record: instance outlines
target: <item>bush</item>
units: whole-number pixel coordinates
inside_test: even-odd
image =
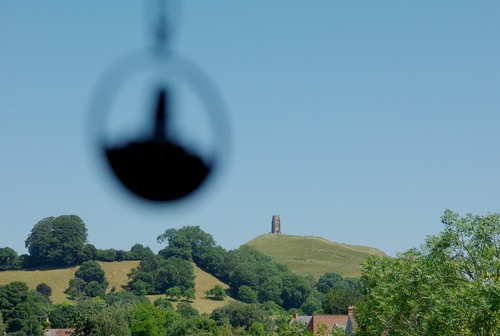
[[[38,292],[48,299],[51,295],[52,294],[52,290],[50,286],[49,286],[45,283],[41,283],[36,286],[36,291]]]

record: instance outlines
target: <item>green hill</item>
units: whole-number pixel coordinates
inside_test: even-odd
[[[39,283],[45,283],[52,288],[52,294],[51,299],[53,303],[60,303],[67,300],[67,295],[63,291],[68,288],[70,278],[74,278],[74,274],[78,267],[67,267],[69,268],[51,269],[40,268],[27,270],[5,271],[0,271],[0,286],[15,281],[21,281],[26,283],[30,289],[35,289]],[[205,298],[204,292],[218,284],[227,289],[227,285],[221,282],[212,276],[193,265],[196,278],[195,280],[196,284],[196,299],[190,304],[201,313],[210,313],[216,308],[226,304],[233,299],[228,297],[223,301],[217,301]],[[122,290],[122,285],[126,285],[128,281],[127,273],[130,273],[131,269],[139,265],[139,261],[123,261],[121,262],[99,262],[106,274],[107,279],[109,283],[108,292],[114,285],[117,290]],[[147,296],[153,302],[157,297],[166,297],[163,295]],[[173,302],[175,307],[177,302]]]
[[[281,234],[263,234],[246,243],[255,248],[261,252],[272,257],[273,261],[287,265],[291,271],[303,276],[312,275],[316,278],[327,272],[335,272],[347,277],[358,277],[361,275],[360,270],[360,265],[364,259],[371,255],[386,256],[383,252],[374,248],[332,242],[320,237],[302,236],[297,236]]]

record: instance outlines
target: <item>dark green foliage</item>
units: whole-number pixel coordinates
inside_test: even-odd
[[[345,282],[348,288],[361,291],[361,285],[360,278],[350,278],[346,277],[345,279],[344,277],[344,282]]]
[[[131,292],[127,291],[119,291],[115,292],[107,293],[103,298],[107,304],[111,306],[112,305],[118,304],[125,305],[136,305],[140,303],[141,302],[148,300],[145,296],[137,295]]]
[[[184,318],[177,313],[172,311],[167,311],[167,328],[166,335],[171,336],[217,336],[221,335],[219,331],[215,322],[204,315],[197,315],[187,319]],[[226,335],[234,335],[232,334],[223,334]]]
[[[66,303],[57,304],[52,307],[48,314],[51,325],[50,323],[51,328],[68,328],[70,324],[70,321],[76,309],[76,306]]]
[[[87,238],[87,230],[83,221],[77,215],[63,215],[56,218],[50,217],[41,220],[32,228],[31,232],[25,242],[25,245],[29,252],[31,264],[34,266],[45,264],[60,265],[70,265],[78,263],[82,261],[84,257],[84,248]]]
[[[179,302],[177,306],[177,311],[180,315],[186,319],[199,315],[199,312],[188,303],[186,302]]]
[[[286,313],[286,311],[280,306],[274,302],[272,301],[268,301],[261,304],[260,303],[260,307],[266,311],[271,315],[281,315]]]
[[[359,278],[352,278],[346,277],[344,278],[339,274],[331,272],[332,273],[326,273],[320,277],[316,285],[318,291],[325,294],[329,292],[330,290],[340,288],[350,289],[360,291],[361,287],[360,280]]]
[[[96,260],[97,260],[97,249],[94,245],[90,244],[86,244],[84,247],[83,252],[84,254],[83,261]]]
[[[45,315],[45,311],[49,309],[50,305],[49,301],[39,293],[34,290],[30,291],[24,282],[14,282],[0,287],[0,310],[3,316],[3,320],[7,328],[9,334],[17,332],[20,336],[23,333],[27,335],[38,335],[40,331],[41,326],[36,316],[40,316]]]
[[[146,282],[141,279],[139,279],[135,278],[134,281],[129,283],[129,287],[131,291],[135,295],[146,295],[149,293],[154,293],[154,287],[152,283],[153,281],[151,276],[151,280],[150,282]],[[134,272],[132,271],[131,275],[134,275]]]
[[[310,295],[306,300],[300,307],[304,314],[309,316],[314,314],[318,312],[322,309],[322,301],[321,301],[312,295]]]
[[[107,262],[112,262],[117,260],[117,252],[119,252],[115,249],[111,248],[110,249],[106,249],[104,250],[98,249],[97,252],[97,260]]]
[[[194,288],[195,284],[194,268],[190,262],[188,261],[173,257],[166,260],[160,256],[145,254],[137,269],[133,269],[129,275],[129,287],[137,294],[155,294],[164,293],[169,288],[177,286],[183,292],[190,288]]]
[[[0,270],[4,270],[19,269],[23,267],[22,262],[20,262],[19,257],[16,251],[15,252],[12,248],[6,247],[4,248],[0,248]]]
[[[131,248],[127,255],[126,259],[129,260],[139,260],[143,259],[143,255],[146,254],[154,254],[148,246],[145,247],[141,244],[134,244]]]
[[[181,289],[177,286],[173,286],[175,287],[171,287],[166,290],[165,294],[168,298],[175,299],[179,299],[182,297],[182,293]]]
[[[104,270],[101,267],[96,261],[85,261],[81,266],[75,273],[75,277],[83,279],[87,283],[91,283],[89,282],[95,281],[101,285],[105,289],[107,289],[108,285]]]
[[[164,287],[178,286],[183,292],[190,288],[195,288],[195,283],[194,268],[190,262],[178,258],[172,257],[167,260],[163,263],[162,267],[158,272],[160,277],[164,277]]]
[[[343,278],[340,274],[332,272],[328,272],[330,273],[326,273],[320,277],[316,285],[316,289],[320,292],[324,293],[324,294],[328,293],[331,289],[338,287],[339,287],[339,283],[343,282]]]
[[[49,299],[52,294],[52,288],[45,283],[41,283],[36,286],[36,291],[43,295],[45,298]]]
[[[154,302],[154,306],[161,309],[165,310],[174,309],[174,308],[171,302],[169,300],[159,297],[161,298],[157,298]]]
[[[212,299],[221,301],[225,299],[227,295],[226,295],[225,291],[222,286],[221,286],[217,284],[214,287],[209,290],[206,291],[205,294]]]
[[[240,327],[247,329],[255,322],[259,322],[262,323],[266,331],[271,331],[273,327],[272,321],[268,312],[255,304],[247,304],[235,301],[234,301],[224,306],[216,309],[211,313],[211,318],[221,325],[226,321],[230,321],[229,322],[233,328]]]
[[[257,293],[248,286],[243,285],[239,287],[238,292],[237,299],[245,303],[256,303],[258,302]]]
[[[184,291],[183,295],[188,301],[193,300],[196,298],[195,295],[195,288],[193,287],[190,288]]]
[[[68,294],[70,299],[74,300],[81,299],[85,296],[84,289],[85,284],[86,284],[84,280],[79,278],[74,278],[69,280],[69,287],[63,292],[67,294]]]
[[[248,332],[247,335],[252,336],[266,336],[267,334],[261,322],[256,321],[252,323],[252,325],[248,328]]]
[[[125,260],[126,254],[127,253],[123,250],[118,250],[116,253],[116,261],[121,261]]]
[[[259,291],[258,296],[260,302],[266,302],[270,301],[274,302],[279,305],[282,305],[283,301],[281,297],[282,292],[283,288],[283,282],[280,276],[272,276],[263,282],[259,287]]]
[[[2,314],[0,312],[0,334],[3,334],[5,330],[5,323],[4,323]]]
[[[90,281],[92,282],[87,283],[84,288],[84,292],[87,297],[98,297],[98,296],[102,298],[105,294],[105,290],[104,289],[100,283],[96,281]]]
[[[281,296],[283,300],[283,307],[287,309],[300,307],[311,293],[312,289],[309,281],[302,277],[298,275],[292,273],[288,273],[282,277],[283,283],[283,288]]]
[[[81,300],[78,304],[70,320],[70,327],[75,328],[75,333],[79,335],[90,336],[103,336],[114,335],[127,336],[131,335],[128,321],[131,319],[130,306],[117,304],[110,306],[105,303],[105,301],[100,298],[94,298],[92,299]]]
[[[85,297],[104,297],[108,284],[105,274],[100,265],[95,261],[85,261],[75,273],[75,278],[70,279],[69,288],[64,292],[69,295],[71,299],[81,299]]]
[[[193,252],[190,244],[186,237],[181,235],[174,237],[177,239],[173,240],[171,239],[168,246],[158,252],[163,258],[167,259],[171,257],[176,257],[188,261],[192,261],[192,254]],[[173,228],[169,230],[174,230]]]
[[[356,305],[365,301],[364,297],[359,290],[352,289],[343,287],[333,289],[328,293],[327,293],[324,299],[323,306],[324,312],[327,314],[347,314],[348,306]]]
[[[172,256],[185,256],[186,260],[191,260],[198,264],[204,265],[203,261],[208,250],[216,246],[216,242],[211,235],[201,230],[199,226],[186,226],[178,230],[172,229],[166,230],[163,234],[157,237],[157,241],[160,243],[167,242],[171,250],[167,250],[166,253],[172,253]]]

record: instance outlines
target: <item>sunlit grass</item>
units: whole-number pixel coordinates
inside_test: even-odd
[[[360,265],[367,256],[372,255],[377,255],[386,256],[383,252],[374,248],[344,244],[332,242],[320,237],[302,236],[297,236],[281,234],[265,234],[257,237],[247,243],[263,253],[272,257],[273,260],[286,265],[294,272],[300,275],[313,275],[316,279],[323,274],[327,272],[335,272],[347,277],[358,277],[361,275],[360,270]]]
[[[57,269],[41,268],[30,270],[6,271],[0,272],[0,286],[15,281],[21,281],[26,283],[30,289],[35,289],[38,284],[45,283],[52,288],[52,296],[50,297],[53,303],[59,303],[68,300],[67,295],[63,293],[68,287],[70,279],[74,277],[74,273],[79,267],[72,267]],[[196,299],[189,303],[201,313],[211,313],[214,309],[234,300],[228,297],[223,301],[217,301],[205,298],[205,291],[214,287],[217,283],[227,290],[228,286],[209,274],[194,266],[194,270],[196,277],[196,291],[195,295]],[[109,283],[108,292],[115,286],[116,291],[123,290],[123,286],[126,286],[128,282],[127,274],[130,273],[131,269],[139,265],[139,261],[123,261],[121,262],[98,262],[106,273],[106,277]],[[151,295],[148,297],[152,303],[157,297],[165,297],[165,295]],[[176,306],[178,302],[171,302]]]

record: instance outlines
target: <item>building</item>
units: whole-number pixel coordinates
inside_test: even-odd
[[[295,323],[301,323],[307,326],[308,330],[312,332],[315,336],[318,331],[318,326],[324,324],[327,328],[327,332],[330,333],[334,327],[338,327],[343,329],[346,333],[350,334],[354,334],[354,330],[358,327],[354,317],[353,312],[353,307],[349,307],[347,315],[318,314],[310,316],[299,316],[298,314],[294,314],[290,324]]]
[[[281,234],[281,230],[280,217],[279,215],[273,215],[272,219],[271,232],[273,234]]]

